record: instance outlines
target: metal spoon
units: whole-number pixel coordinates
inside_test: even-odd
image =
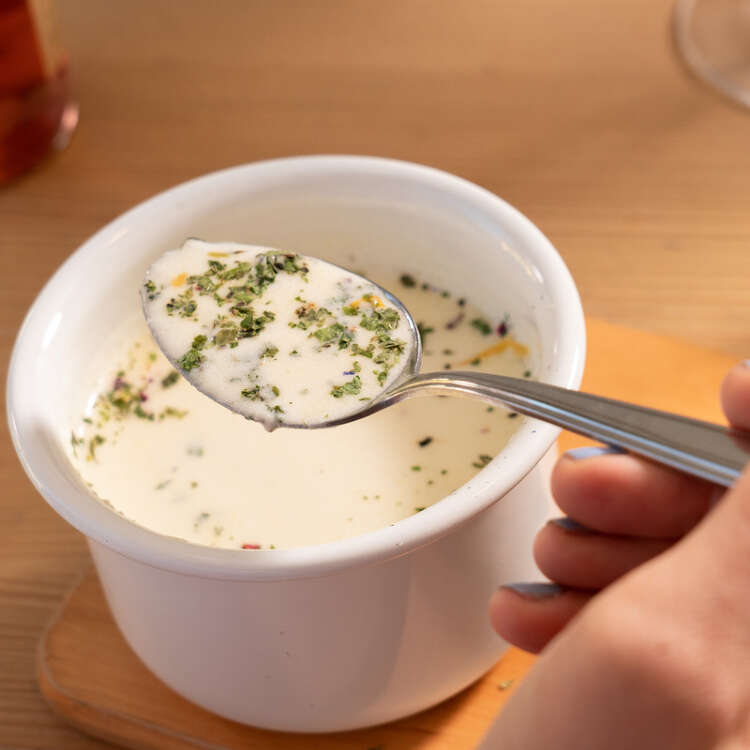
[[[378,294],[397,308],[408,325],[407,358],[397,379],[373,399],[339,418],[297,423],[285,420],[266,419],[267,430],[280,426],[311,429],[335,426],[360,419],[408,398],[424,395],[463,395],[501,404],[513,410],[604,442],[721,485],[730,486],[750,460],[750,434],[673,414],[533,381],[471,371],[456,371],[419,374],[421,362],[421,341],[418,328],[406,307],[391,293],[368,280],[361,279],[378,290]],[[159,346],[170,356],[149,312],[153,298],[148,291],[142,291],[146,319]],[[194,373],[183,371],[183,375],[207,395],[235,411],[234,405],[195,380]],[[346,270],[334,267],[345,274],[353,275]],[[250,418],[259,419],[255,414],[245,414]]]

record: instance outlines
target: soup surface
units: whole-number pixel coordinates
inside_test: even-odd
[[[112,346],[93,367],[98,384],[79,423],[75,424],[71,438],[72,461],[93,492],[114,511],[153,531],[203,545],[228,548],[279,549],[344,539],[395,523],[432,505],[466,482],[503,448],[523,418],[473,400],[432,396],[410,400],[349,424],[318,430],[279,429],[269,434],[260,424],[242,418],[200,393],[175,369],[156,346],[141,315],[135,315],[112,335]],[[514,340],[511,320],[489,318],[465,300],[430,285],[428,281],[405,276],[381,279],[385,289],[392,289],[419,323],[423,344],[423,372],[460,367],[529,378],[525,348]]]

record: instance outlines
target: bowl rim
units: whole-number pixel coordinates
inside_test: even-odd
[[[50,466],[40,466],[27,422],[17,409],[18,394],[23,388],[27,333],[34,320],[46,315],[45,308],[81,264],[100,247],[113,244],[130,223],[143,221],[167,207],[219,186],[231,197],[233,185],[246,186],[253,177],[295,175],[300,178],[344,173],[407,178],[462,199],[520,235],[536,253],[535,262],[543,266],[552,298],[560,300],[557,356],[544,380],[564,387],[577,388],[582,378],[586,345],[585,324],[579,294],[567,266],[549,240],[528,218],[495,194],[460,177],[429,166],[380,157],[348,155],[311,155],[259,161],[219,170],[176,185],[132,207],[91,236],[66,259],[41,289],[28,311],[16,337],[8,369],[6,402],[10,434],[21,464],[37,490],[53,508],[84,535],[129,558],[153,567],[204,578],[236,580],[281,580],[316,577],[398,557],[441,538],[500,500],[539,463],[561,430],[543,423],[524,423],[505,449],[472,479],[424,511],[382,528],[338,541],[281,550],[248,551],[206,547],[150,531],[114,513],[89,494],[75,489],[72,484],[50,481]]]

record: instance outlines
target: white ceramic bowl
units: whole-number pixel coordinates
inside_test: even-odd
[[[82,372],[118,320],[138,306],[137,289],[144,270],[157,255],[191,236],[283,247],[356,267],[386,266],[419,273],[468,297],[490,314],[511,311],[520,337],[531,344],[541,380],[577,388],[582,374],[585,344],[583,315],[574,283],[555,249],[534,225],[498,197],[462,179],[419,165],[367,157],[322,156],[283,159],[240,166],[193,180],[152,198],[113,221],[79,248],[52,277],[31,308],[16,341],[8,377],[8,414],[16,450],[31,480],[51,506],[86,536],[114,616],[130,646],[157,676],[188,699],[225,717],[262,727],[294,731],[336,731],[385,722],[426,708],[461,690],[489,669],[506,647],[491,630],[485,610],[488,598],[499,583],[538,577],[531,555],[532,537],[549,512],[548,478],[556,429],[527,419],[506,449],[468,483],[429,509],[387,528],[339,542],[281,551],[245,552],[196,546],[150,532],[111,512],[90,495],[66,457],[73,416],[81,413]]]

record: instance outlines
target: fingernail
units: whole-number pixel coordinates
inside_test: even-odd
[[[550,519],[549,523],[553,524],[561,528],[567,532],[570,532],[582,534],[591,534],[595,532],[571,518],[567,517],[562,517],[558,518]]]
[[[541,600],[551,598],[560,595],[566,590],[558,584],[545,582],[535,582],[527,583],[523,582],[519,583],[506,584],[500,588],[511,590],[525,599],[532,600]]]
[[[622,454],[627,452],[616,446],[607,445],[603,446],[588,446],[577,448],[567,451],[564,455],[574,460],[581,460],[604,455],[615,454]]]

